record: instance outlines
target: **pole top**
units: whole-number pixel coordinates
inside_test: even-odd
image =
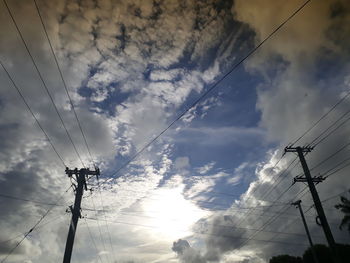
[[[94,171],[89,169],[90,168],[82,168],[78,170],[78,168],[72,169],[68,169],[70,168],[66,167],[65,172],[69,177],[72,177],[73,173],[75,175],[93,175],[98,176],[100,175],[100,171],[98,167],[97,168],[96,166]]]
[[[315,148],[309,145],[306,146],[301,146],[303,147],[299,146],[295,147],[290,146],[286,146],[284,150],[285,154],[287,152],[296,152],[300,151],[305,152],[310,152]]]
[[[301,200],[297,200],[297,201],[291,203],[291,205],[299,206],[300,205],[302,201]]]

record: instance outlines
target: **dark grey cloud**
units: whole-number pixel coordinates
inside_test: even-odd
[[[188,263],[205,263],[206,261],[202,255],[197,251],[191,247],[188,241],[186,240],[179,239],[178,241],[173,242],[173,245],[172,250],[177,253],[178,256],[181,262]]]

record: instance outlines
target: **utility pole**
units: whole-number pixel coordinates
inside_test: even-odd
[[[298,201],[292,203],[291,205],[293,205],[297,206],[300,212],[305,229],[306,233],[307,234],[310,245],[311,250],[314,261],[314,263],[319,263],[318,258],[317,260],[316,251],[315,253],[313,242],[308,228],[304,215],[301,205],[302,200],[298,200]]]
[[[321,176],[317,177],[312,177],[310,172],[306,161],[304,155],[305,152],[310,152],[314,149],[311,147],[292,147],[290,146],[285,148],[285,152],[296,152],[299,158],[305,175],[305,177],[298,176],[294,178],[294,182],[307,182],[310,191],[313,199],[316,210],[321,222],[321,225],[325,234],[328,244],[332,252],[334,261],[335,263],[339,263],[341,262],[338,257],[337,249],[336,244],[327,220],[319,197],[314,183],[318,183],[324,180]]]
[[[84,188],[86,192],[87,188],[86,180],[89,175],[99,176],[100,172],[98,168],[95,168],[95,171],[91,171],[87,168],[83,168],[79,170],[76,168],[73,170],[71,170],[67,167],[65,171],[69,178],[73,178],[77,181],[77,187],[75,184],[75,196],[74,207],[70,206],[71,214],[72,212],[72,217],[67,238],[64,256],[63,263],[70,263],[74,242],[75,235],[79,218],[81,218],[81,214],[80,212],[81,208],[81,204]]]

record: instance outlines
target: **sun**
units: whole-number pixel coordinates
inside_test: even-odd
[[[179,187],[177,188],[165,188],[159,189],[147,200],[143,204],[143,209],[146,216],[147,214],[147,225],[152,225],[152,232],[155,232],[164,238],[174,240],[177,238],[187,236],[192,234],[191,228],[193,224],[201,218],[208,215],[208,212],[201,209],[190,201],[185,199],[182,193],[184,187]]]

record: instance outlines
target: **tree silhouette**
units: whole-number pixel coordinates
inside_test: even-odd
[[[350,200],[342,196],[340,197],[341,203],[334,206],[336,207],[334,208],[341,209],[339,210],[345,214],[339,227],[341,229],[343,229],[344,226],[347,226],[347,228],[350,234]]]
[[[313,246],[313,248],[315,251],[319,263],[328,263],[332,262],[332,255],[330,250],[327,245],[321,244],[317,244]],[[311,248],[310,247],[304,252],[303,257],[303,262],[306,263],[315,263],[313,259]]]
[[[269,263],[315,263],[313,259],[311,248],[310,247],[304,251],[302,258],[294,256],[286,255],[287,254],[282,255],[274,256],[269,260]],[[321,244],[315,244],[314,249],[318,259],[318,263],[328,263],[332,262],[332,255],[331,251],[327,245]],[[341,263],[348,263],[350,256],[350,244],[336,244],[339,258]]]
[[[269,261],[269,263],[302,263],[302,259],[300,257],[296,257],[288,255],[280,255],[272,257]]]

